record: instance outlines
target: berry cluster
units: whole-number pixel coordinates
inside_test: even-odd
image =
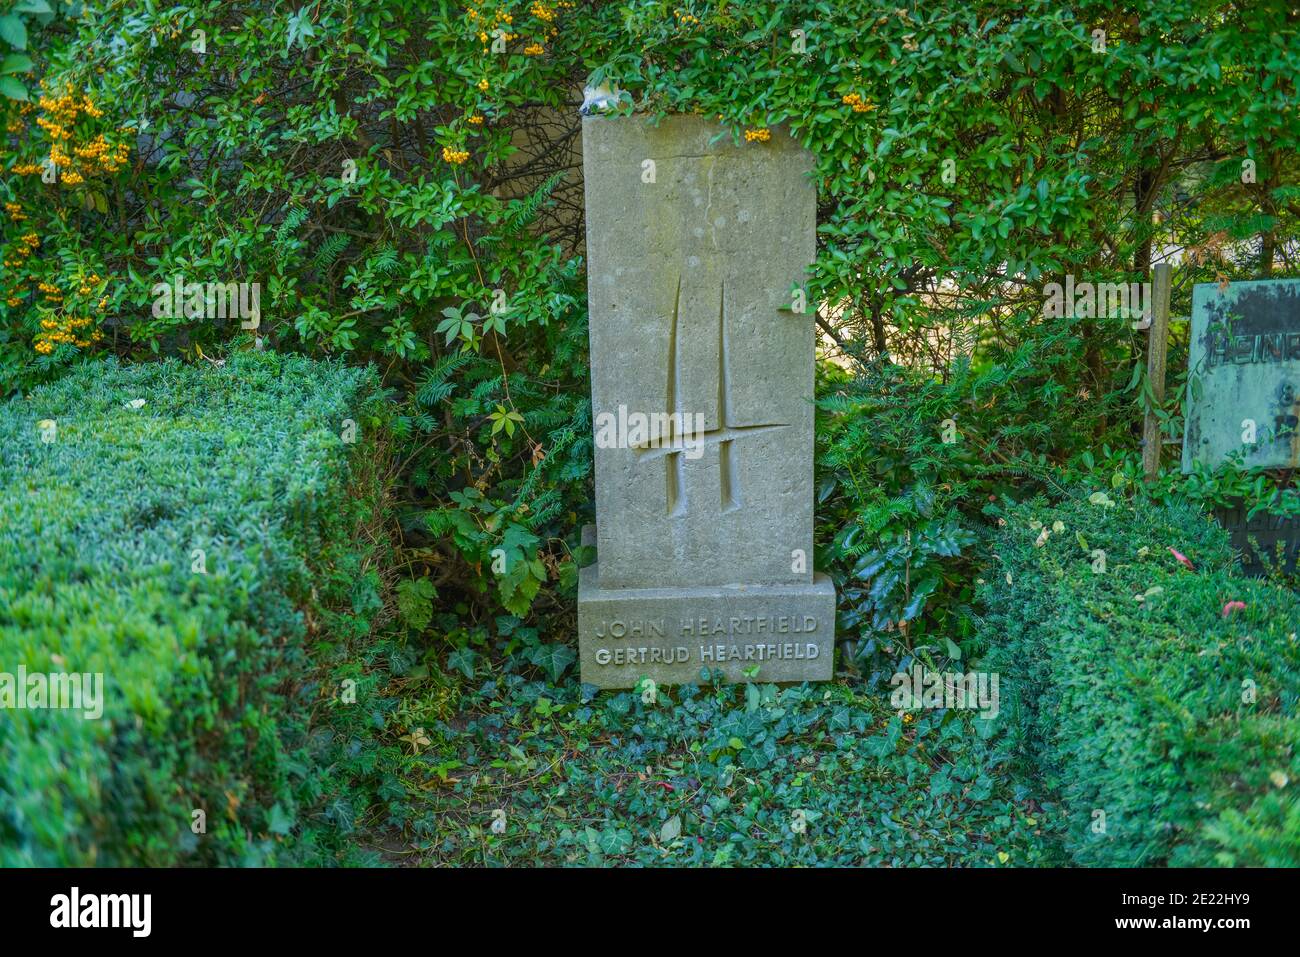
[[[851,106],[854,112],[860,113],[875,110],[875,105],[863,100],[859,93],[850,93],[843,96],[841,102]]]

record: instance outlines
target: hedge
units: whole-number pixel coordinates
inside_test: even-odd
[[[1002,714],[1047,787],[1063,799],[1065,849],[1078,865],[1300,865],[1300,644],[1300,600],[1290,591],[1238,574],[1226,533],[1189,506],[1127,500],[1117,492],[1080,495],[1052,505],[1043,499],[995,511],[1003,523],[994,549],[1000,564],[981,586],[986,666],[1001,673]]]
[[[325,633],[361,634],[380,609],[379,538],[355,534],[374,514],[382,494],[383,406],[374,371],[245,351],[223,363],[89,364],[51,385],[0,406],[0,673],[103,673],[103,715],[97,719],[68,709],[12,709],[0,713],[0,865],[253,864],[292,860],[320,783],[306,752],[310,710],[331,692],[312,687],[313,651]]]

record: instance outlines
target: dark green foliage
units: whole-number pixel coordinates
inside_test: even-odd
[[[976,561],[969,550],[985,520],[979,512],[991,496],[1024,495],[1053,486],[1060,472],[1048,465],[1049,457],[1069,460],[1091,445],[1090,427],[1100,421],[1109,405],[1049,390],[1051,379],[1062,366],[1079,363],[1084,345],[1066,322],[1031,347],[1026,344],[979,368],[959,362],[946,382],[890,363],[872,363],[852,377],[836,366],[823,363],[818,405],[818,515],[822,538],[830,542],[820,557],[830,566],[841,592],[841,629],[862,641],[856,646],[863,664],[892,674],[900,662],[882,659],[878,652],[884,644],[909,650],[947,638],[960,647],[971,639],[970,604]],[[1046,424],[1066,417],[1077,426],[1062,433]]]
[[[251,0],[90,5],[32,32],[32,61],[0,69],[54,99],[23,112],[2,98],[0,270],[0,396],[24,391],[93,356],[215,358],[238,351],[238,324],[206,316],[155,316],[153,284],[174,279],[259,282],[267,346],[376,363],[401,400],[393,419],[404,580],[389,595],[353,529],[373,516],[374,456],[359,458],[346,508],[312,509],[341,485],[337,471],[286,466],[269,436],[216,426],[244,401],[218,392],[194,435],[126,431],[126,452],[101,437],[103,475],[82,472],[72,494],[44,485],[21,514],[79,544],[62,552],[25,529],[3,561],[49,558],[28,604],[80,587],[78,556],[117,555],[119,568],[154,567],[137,542],[159,528],[177,576],[185,577],[196,505],[166,486],[128,480],[146,463],[172,482],[202,474],[215,503],[252,516],[209,529],[214,549],[254,549],[211,609],[200,590],[156,604],[151,577],[128,601],[112,589],[100,601],[124,617],[112,656],[141,654],[141,682],[156,682],[156,659],[177,661],[175,682],[131,705],[149,717],[139,729],[113,723],[114,793],[41,788],[55,771],[0,790],[0,840],[47,848],[84,824],[101,836],[96,859],[173,861],[177,833],[189,860],[278,860],[284,830],[301,839],[293,858],[349,853],[378,822],[426,844],[431,860],[588,860],[594,846],[606,860],[649,862],[660,852],[623,848],[670,808],[706,850],[673,849],[672,860],[782,861],[777,838],[794,784],[779,761],[724,790],[730,810],[679,806],[628,771],[658,752],[694,764],[687,741],[757,740],[767,718],[717,705],[712,692],[646,712],[628,695],[583,703],[575,686],[573,602],[580,525],[591,517],[591,432],[576,105],[584,81],[618,82],[631,109],[716,115],[730,135],[782,125],[817,155],[818,256],[807,285],[830,356],[819,387],[817,560],[841,586],[840,635],[856,641],[860,669],[884,677],[916,661],[969,660],[984,650],[972,620],[985,504],[1088,476],[1136,476],[1146,339],[1125,316],[1050,319],[1041,313],[1049,280],[1145,280],[1152,258],[1180,249],[1173,313],[1186,314],[1191,282],[1297,274],[1297,47],[1293,3],[1192,2],[865,3],[855,0],[575,3],[408,4],[400,0],[326,0],[301,9]],[[924,804],[925,767],[900,743],[888,776],[824,715],[842,704],[852,722],[885,721],[876,703],[839,689],[790,697],[782,750],[812,762],[818,820],[792,861],[985,861],[1011,825],[982,802]],[[1283,480],[1228,473],[1161,477],[1158,495],[1209,501],[1236,494],[1292,515],[1300,505]],[[538,767],[497,772],[528,840],[465,837],[503,793],[437,770],[460,760],[476,775],[506,747],[520,747]],[[307,662],[294,639],[274,648],[248,622],[291,617],[309,593],[301,558],[310,555],[321,605],[301,623],[320,626]],[[589,818],[560,843],[536,772],[563,750],[589,744],[582,761],[563,761],[566,812]],[[949,743],[965,797],[994,760],[982,741]],[[183,778],[209,808],[209,837],[196,842],[171,810],[201,803],[172,786]],[[1168,397],[1180,395],[1187,326],[1174,325]],[[269,546],[333,516],[338,527],[263,560]],[[39,654],[74,647],[46,608]],[[106,165],[77,153],[101,136],[127,158]],[[43,182],[39,167],[58,145],[71,155],[57,183]],[[185,636],[175,617],[223,615],[232,622]],[[535,707],[539,678],[555,680],[560,717]],[[318,719],[304,745],[287,712],[314,706]],[[181,744],[149,766],[141,747],[170,736]],[[380,640],[359,642],[375,617],[396,615]],[[356,681],[358,707],[337,706],[335,688]],[[509,23],[506,52],[491,51],[488,32]],[[302,414],[331,407],[303,384]],[[117,829],[151,815],[172,830]],[[1161,411],[1171,437],[1181,422],[1173,400]],[[722,851],[726,832],[763,835]],[[206,53],[190,49],[192,30],[207,32]],[[1093,50],[1092,30],[1106,30],[1107,51]],[[107,514],[98,495],[131,503]],[[276,754],[303,758],[282,774]],[[629,790],[643,810],[620,812]],[[93,854],[74,840],[68,860]]]
[[[6,710],[0,730],[0,862],[9,865],[270,863],[309,853],[314,835],[295,853],[293,841],[313,829],[314,800],[326,790],[326,773],[304,761],[309,714],[339,697],[339,688],[314,685],[314,657],[323,657],[331,642],[363,635],[382,606],[374,540],[356,530],[370,522],[380,492],[384,415],[373,371],[268,354],[236,353],[221,367],[170,362],[123,368],[114,362],[88,366],[0,410],[0,671],[103,673],[104,709],[99,721],[63,710]],[[191,833],[193,810],[206,812],[206,834]],[[52,442],[42,441],[41,420],[57,422]],[[357,445],[343,441],[347,419],[356,424]]]
[[[428,862],[488,865],[987,866],[1044,864],[1056,860],[1046,810],[1012,779],[1005,755],[985,723],[964,712],[934,712],[905,718],[889,710],[885,699],[841,687],[690,686],[650,696],[633,692],[586,695],[573,684],[560,687],[507,674],[463,697],[458,719],[430,724],[424,739],[409,742],[405,762],[411,778],[424,782],[423,795],[401,806]],[[493,813],[505,813],[505,833],[491,832]]]
[[[1002,712],[1051,791],[1059,793],[1068,818],[1063,841],[1074,862],[1085,865],[1300,865],[1300,643],[1300,600],[1292,592],[1237,575],[1224,532],[1189,506],[1162,506],[1107,493],[1111,506],[1080,496],[1055,505],[1041,499],[997,511],[1005,526],[995,540],[996,562],[979,593],[988,610],[981,634],[989,649],[984,667],[1002,674]],[[1185,556],[1197,570],[1183,567],[1170,548]],[[1094,572],[1104,551],[1105,572]],[[1103,811],[1105,832],[1095,829]]]

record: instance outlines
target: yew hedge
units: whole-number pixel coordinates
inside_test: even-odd
[[[98,721],[68,710],[7,710],[0,725],[0,865],[249,864],[291,860],[309,849],[325,769],[311,770],[303,758],[312,712],[337,705],[340,689],[313,685],[318,647],[365,631],[382,607],[379,570],[383,537],[355,534],[373,521],[382,492],[383,412],[374,371],[292,357],[239,352],[223,365],[89,363],[60,381],[0,407],[0,671],[103,673],[104,705]]]
[[[1001,564],[980,589],[988,610],[982,625],[990,650],[984,666],[1002,674],[1002,713],[1049,790],[1060,794],[1067,819],[1064,847],[1077,864],[1107,866],[1202,865],[1279,866],[1300,864],[1300,601],[1294,592],[1239,575],[1225,533],[1194,508],[1124,500],[1118,493],[1096,493],[1054,505],[1042,499],[1005,509],[995,551]]]

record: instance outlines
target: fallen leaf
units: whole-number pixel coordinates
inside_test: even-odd
[[[660,840],[665,843],[671,842],[679,837],[681,833],[681,820],[678,815],[674,815],[664,822],[660,831]]]

